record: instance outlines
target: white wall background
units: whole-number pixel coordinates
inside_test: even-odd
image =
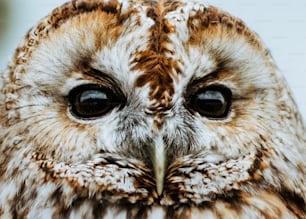
[[[254,30],[258,33],[269,48],[280,69],[285,76],[292,89],[304,118],[306,119],[306,0],[234,0],[230,1],[226,0],[203,0],[203,1],[221,8],[242,19]],[[7,61],[22,37],[29,28],[37,23],[40,18],[48,14],[53,8],[62,4],[66,0],[0,0],[0,7],[7,6],[4,11],[0,11],[0,69],[4,68]]]

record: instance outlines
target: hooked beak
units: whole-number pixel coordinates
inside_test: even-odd
[[[161,196],[162,192],[163,194],[164,181],[166,165],[166,157],[165,146],[162,135],[158,135],[155,140],[154,142],[154,146],[152,156],[152,160],[154,171],[156,183],[156,187],[158,195]]]

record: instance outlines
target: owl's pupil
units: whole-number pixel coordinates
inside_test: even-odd
[[[222,118],[226,117],[228,113],[231,100],[231,95],[230,90],[224,87],[217,87],[213,86],[215,87],[210,87],[199,90],[191,99],[189,103],[189,107],[195,111],[196,111],[201,115],[210,118]]]
[[[97,85],[83,85],[74,89],[70,92],[69,97],[70,109],[73,115],[82,118],[94,118],[99,117],[104,115],[122,103],[118,97],[109,89],[104,88]]]
[[[226,107],[226,102],[224,98],[220,92],[216,91],[206,91],[206,92],[198,94],[196,98],[196,103],[201,110],[208,112],[224,112],[224,108]]]
[[[79,111],[83,112],[83,114],[94,115],[97,113],[103,113],[103,112],[108,110],[108,106],[110,105],[109,99],[106,93],[96,90],[90,90],[88,91],[84,91],[84,92],[80,94],[79,99],[75,104]]]

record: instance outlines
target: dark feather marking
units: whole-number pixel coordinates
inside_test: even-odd
[[[153,114],[157,116],[156,125],[158,128],[162,123],[161,119],[162,115],[158,113],[169,110],[171,106],[172,97],[174,93],[174,85],[173,85],[176,75],[181,73],[181,70],[177,62],[171,58],[166,57],[166,53],[175,53],[167,48],[167,43],[170,43],[169,34],[175,31],[175,29],[164,17],[164,15],[171,11],[176,10],[180,3],[176,1],[171,2],[167,1],[166,3],[154,2],[150,2],[150,6],[147,12],[147,16],[153,20],[155,24],[150,28],[151,35],[147,49],[139,53],[134,60],[135,65],[133,69],[141,70],[143,72],[137,79],[135,83],[135,87],[142,87],[149,84],[151,88],[150,93],[150,98],[155,102],[150,109]]]

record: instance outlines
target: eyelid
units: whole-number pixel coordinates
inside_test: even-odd
[[[218,81],[222,81],[222,79],[225,79],[229,74],[230,76],[230,72],[229,72],[223,68],[222,67],[218,67],[218,68],[207,74],[202,77],[200,77],[192,78],[190,83],[189,83],[188,87],[198,88],[207,87],[211,85],[218,85],[214,82]],[[220,85],[222,85],[221,83]]]
[[[105,73],[96,69],[91,68],[91,69],[84,71],[84,74],[88,76],[93,78],[94,79],[100,84],[107,88],[111,88],[115,85],[117,84],[116,80],[112,78],[112,77]]]
[[[85,71],[84,70],[84,74],[94,79],[94,83],[92,84],[100,84],[100,85],[113,91],[113,93],[124,97],[125,96],[121,88],[122,87],[120,81],[113,77],[113,75],[110,75],[104,72],[94,68],[90,68]]]
[[[225,89],[231,91],[231,89],[227,88],[229,87],[225,85],[220,83],[216,83],[208,84],[204,82],[201,80],[202,81],[197,81],[192,83],[189,85],[188,86],[185,92],[186,92],[186,95],[184,96],[188,97],[192,96],[198,93],[199,91],[204,90],[210,90],[214,91],[215,90],[217,91],[221,89]]]

